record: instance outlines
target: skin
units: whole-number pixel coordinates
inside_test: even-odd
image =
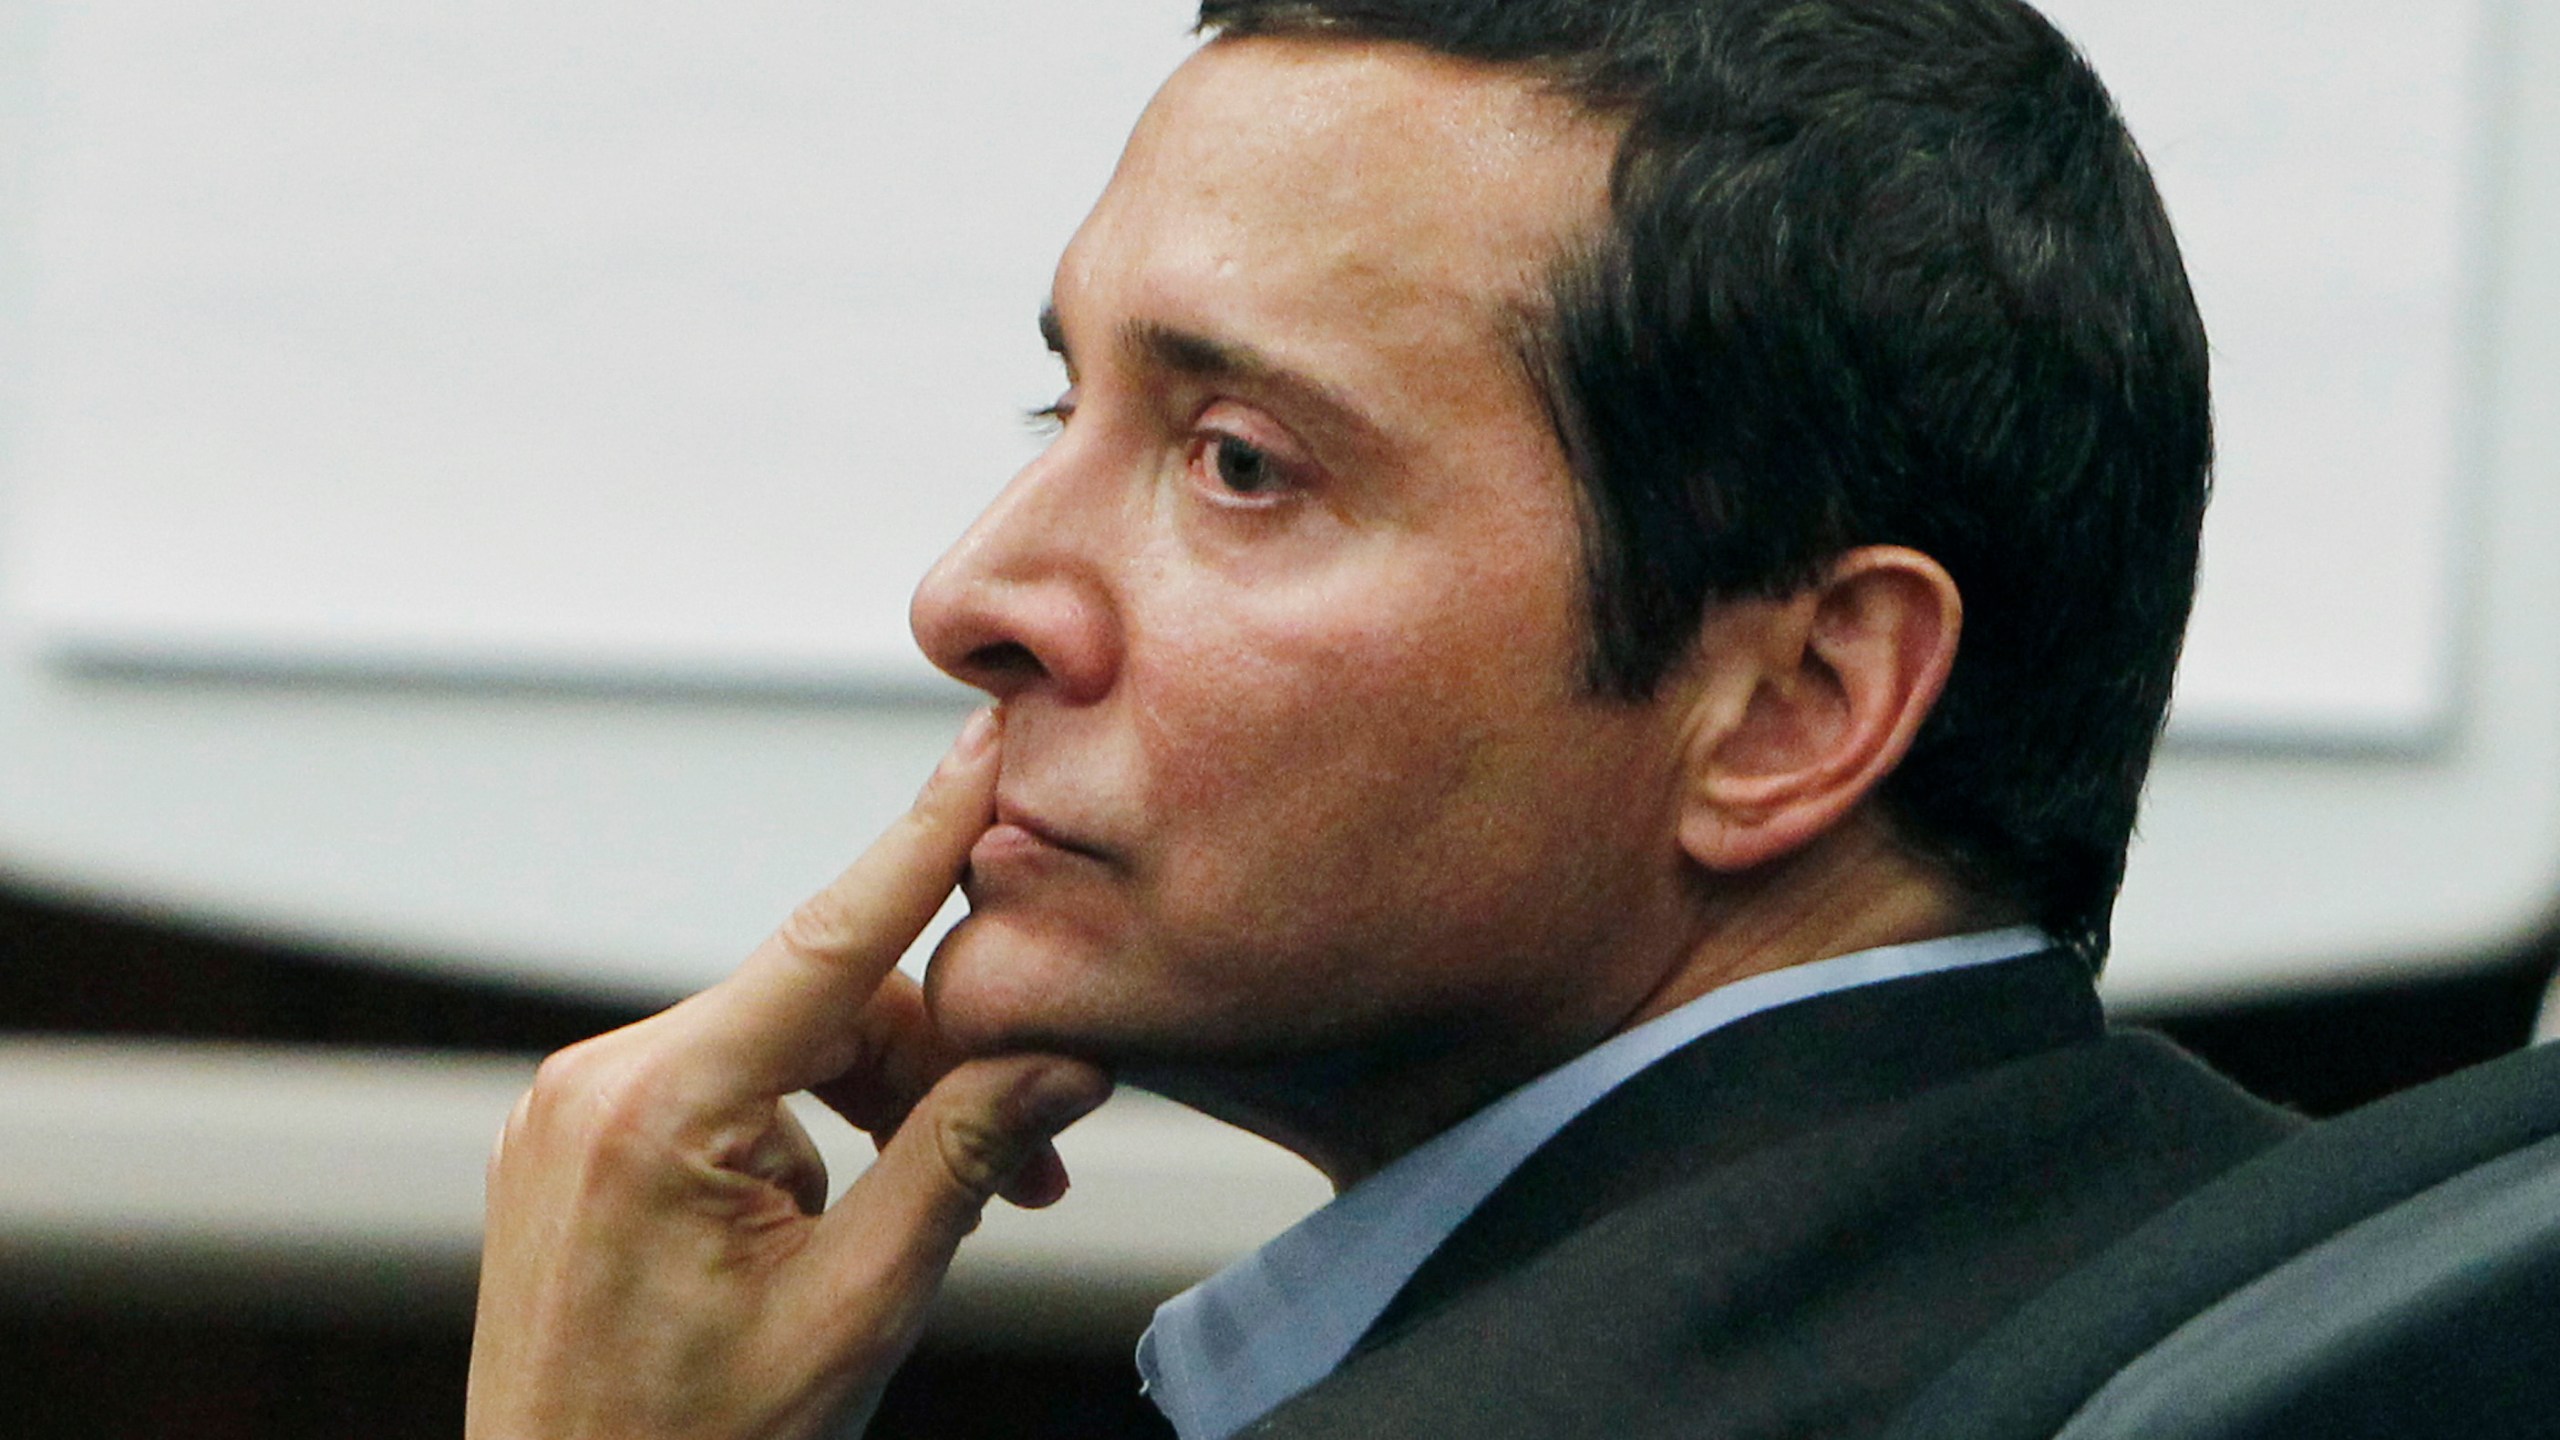
[[[1515,76],[1399,47],[1267,39],[1211,44],[1171,78],[1139,124],[1113,180],[1057,267],[1048,330],[1070,373],[1061,431],[922,584],[912,622],[929,657],[1003,702],[1009,731],[997,826],[971,855],[970,917],[936,956],[926,988],[934,1019],[964,1049],[1067,1051],[1279,1140],[1346,1185],[1500,1093],[1708,984],[1811,955],[1760,934],[1687,844],[1694,765],[1738,723],[1758,673],[1696,663],[1645,705],[1589,695],[1576,489],[1550,420],[1518,359],[1517,329],[1562,247],[1600,227],[1615,131]],[[1784,607],[1744,607],[1724,617],[1726,658],[1783,651],[1744,634]]]
[[[1533,1071],[1622,1020],[1648,988],[1636,974],[1577,976],[1559,958],[1657,949],[1679,899],[1668,853],[1635,874],[1614,862],[1669,825],[1666,716],[1587,702],[1576,691],[1574,504],[1559,450],[1501,333],[1501,305],[1530,298],[1539,261],[1593,216],[1611,137],[1517,87],[1399,53],[1257,43],[1213,46],[1176,74],[1139,124],[1113,182],[1059,264],[1052,301],[1071,384],[1063,429],[921,586],[912,618],[927,655],[1003,700],[1010,737],[997,829],[971,856],[969,921],[935,959],[927,989],[936,1020],[967,1049],[1052,1048],[1109,1057],[1135,1079],[1283,1138],[1342,1176],[1368,1163],[1300,1118],[1343,1098],[1425,1085],[1434,1112],[1468,1105],[1505,1077]],[[1481,211],[1442,203],[1452,183],[1504,198]],[[1142,329],[1192,341],[1185,349],[1133,340]],[[1376,1109],[1344,1128],[1380,1134]]]
[[[1558,248],[1598,224],[1611,135],[1513,77],[1387,46],[1214,42],[1170,80],[1056,275],[1054,332],[1072,373],[1061,432],[924,583],[913,617],[927,653],[1001,702],[971,724],[906,818],[715,989],[548,1060],[494,1152],[466,1432],[477,1440],[805,1437],[871,1402],[914,1340],[954,1250],[992,1194],[1044,1205],[1066,1185],[1048,1139],[1104,1098],[1107,1067],[1282,1140],[1344,1185],[1590,1043],[1750,973],[1996,921],[1905,851],[1871,800],[1944,685],[1962,623],[1956,588],[1929,557],[1885,546],[1850,551],[1801,594],[1716,607],[1671,682],[1640,705],[1589,696],[1572,478],[1509,341]],[[805,1088],[883,1141],[880,1159],[830,1208],[822,1166],[779,1099]],[[893,965],[963,875],[972,909],[917,990]]]
[[[848,1413],[866,1413],[915,1340],[953,1252],[995,1193],[1035,1207],[1057,1199],[1067,1180],[1047,1140],[1108,1096],[1109,1079],[1089,1066],[1043,1056],[960,1062],[924,1022],[918,995],[893,967],[956,883],[968,849],[990,823],[999,749],[995,718],[978,716],[905,816],[830,887],[804,904],[729,980],[654,1017],[551,1056],[509,1118],[488,1167],[488,1216],[466,1410],[472,1440],[695,1440],[810,1436]],[[780,1097],[809,1089],[882,1142],[880,1156],[829,1209],[825,1166]]]

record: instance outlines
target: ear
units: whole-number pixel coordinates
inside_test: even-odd
[[[1686,782],[1679,831],[1683,850],[1709,871],[1740,872],[1789,854],[1836,827],[1866,799],[1900,761],[1940,694],[1954,661],[1962,618],[1961,597],[1951,577],[1933,558],[1907,548],[1871,545],[1840,555],[1817,583],[1788,597],[1715,606],[1702,628],[1697,689],[1683,755]]]

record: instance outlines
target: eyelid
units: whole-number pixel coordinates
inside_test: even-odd
[[[1036,431],[1052,434],[1073,417],[1079,402],[1076,387],[1071,383],[1068,388],[1048,403],[1024,411],[1024,421]]]
[[[1207,406],[1193,424],[1192,434],[1183,451],[1185,473],[1194,474],[1204,495],[1218,505],[1242,509],[1265,509],[1305,495],[1321,477],[1321,470],[1292,435],[1276,423],[1242,424],[1226,411],[1239,411],[1258,417],[1259,413],[1238,402],[1221,400]],[[1257,452],[1276,473],[1281,484],[1267,493],[1237,492],[1218,482],[1214,474],[1196,475],[1201,466],[1215,466],[1215,446],[1221,442],[1236,443]]]
[[[1247,402],[1226,398],[1215,398],[1201,406],[1191,425],[1195,430],[1226,435],[1268,452],[1285,454],[1296,460],[1304,459],[1304,448],[1287,428],[1260,408]]]

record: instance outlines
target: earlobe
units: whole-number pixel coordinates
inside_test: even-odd
[[[1699,677],[1688,744],[1679,840],[1691,858],[1712,872],[1741,872],[1790,854],[1830,831],[1861,806],[1899,762],[1945,686],[1961,628],[1961,600],[1952,579],[1934,559],[1905,547],[1871,546],[1845,552],[1813,586],[1777,600],[1736,602],[1715,608],[1702,629]]]

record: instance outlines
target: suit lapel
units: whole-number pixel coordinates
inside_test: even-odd
[[[1890,1103],[2024,1057],[2102,1038],[2103,1020],[2086,968],[2067,952],[2051,951],[2030,957],[1870,985],[1761,1012],[1705,1035],[1627,1081],[1543,1145],[1426,1261],[1359,1343],[1355,1355],[1385,1344],[1425,1317],[1588,1225],[1662,1188],[1859,1109]]]

